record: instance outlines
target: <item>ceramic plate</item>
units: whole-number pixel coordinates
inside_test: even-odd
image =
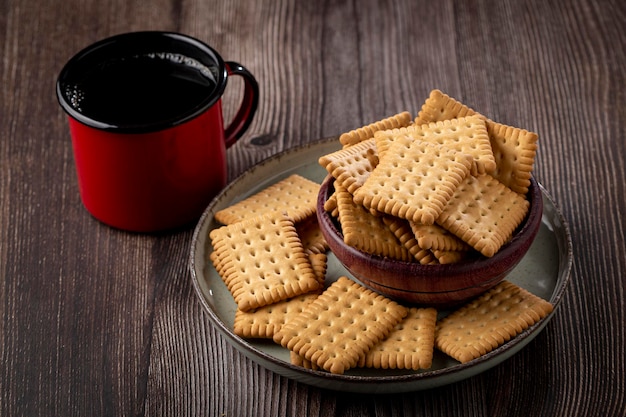
[[[208,235],[213,228],[221,226],[214,221],[214,213],[294,173],[321,183],[327,172],[317,163],[319,156],[338,150],[340,146],[337,138],[331,138],[290,150],[274,156],[253,167],[227,186],[210,204],[202,216],[194,232],[191,248],[190,265],[193,283],[198,296],[210,319],[225,338],[237,349],[252,360],[272,371],[301,382],[328,389],[365,393],[395,393],[427,389],[459,381],[482,372],[497,365],[515,354],[539,334],[555,313],[551,314],[499,348],[473,361],[462,364],[435,349],[432,368],[424,371],[351,369],[343,375],[335,375],[324,372],[309,370],[289,364],[289,351],[269,341],[246,340],[235,335],[232,330],[236,305],[230,293],[208,259],[212,249]],[[506,279],[558,306],[568,283],[572,260],[572,249],[567,223],[547,192],[542,188],[544,203],[542,223],[535,241],[524,258]],[[329,252],[327,280],[332,280],[342,275],[350,275]]]

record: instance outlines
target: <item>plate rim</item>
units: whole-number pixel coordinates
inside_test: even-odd
[[[209,304],[201,288],[198,266],[196,260],[201,233],[209,227],[211,211],[216,203],[222,199],[247,177],[264,166],[287,156],[330,146],[335,143],[339,146],[338,137],[334,136],[313,141],[281,151],[266,158],[245,170],[227,185],[209,204],[203,212],[193,232],[189,257],[189,268],[195,292],[206,314],[222,336],[237,350],[254,362],[273,372],[294,380],[322,388],[328,388],[340,391],[368,393],[386,392],[393,393],[417,391],[450,384],[476,375],[496,366],[516,353],[532,340],[528,336],[539,334],[558,310],[570,280],[573,261],[573,252],[571,235],[568,223],[554,199],[538,180],[544,201],[548,199],[549,205],[544,204],[543,217],[547,210],[553,209],[564,232],[563,237],[554,233],[560,253],[566,253],[560,260],[554,289],[549,300],[554,306],[553,311],[543,319],[528,328],[506,343],[490,352],[464,364],[457,364],[441,369],[427,370],[399,375],[368,376],[344,374],[340,375],[308,369],[286,362],[267,353],[254,346],[245,339],[235,335]],[[481,368],[476,372],[463,376],[469,369]],[[459,376],[448,381],[446,377],[452,375]],[[277,368],[270,370],[270,364]]]

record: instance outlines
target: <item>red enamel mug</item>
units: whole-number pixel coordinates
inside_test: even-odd
[[[227,183],[226,149],[238,140],[250,125],[257,108],[259,91],[255,78],[246,68],[235,62],[225,62],[215,50],[199,40],[178,33],[150,31],[126,33],[102,40],[82,50],[69,60],[60,73],[56,87],[57,98],[68,117],[81,200],[86,208],[96,219],[115,228],[138,232],[155,232],[183,227],[197,220],[210,201]],[[241,76],[244,82],[242,103],[230,123],[225,127],[222,114],[222,98],[229,76]]]

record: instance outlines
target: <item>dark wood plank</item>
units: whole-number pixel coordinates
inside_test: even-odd
[[[620,415],[626,410],[624,304],[626,191],[625,126],[626,7],[619,1],[575,0],[565,5],[539,1],[505,2],[486,0],[426,2],[301,2],[241,0],[225,2],[189,0],[138,2],[76,0],[36,3],[17,0],[0,4],[0,81],[3,88],[0,98],[0,416],[43,415],[161,415],[165,416],[282,415],[306,416],[481,415]],[[494,119],[540,133],[535,175],[557,201],[570,223],[575,256],[571,284],[556,317],[537,338],[513,358],[469,380],[425,392],[377,396],[341,393],[311,387],[276,375],[241,355],[212,327],[193,291],[187,265],[192,229],[156,235],[135,234],[114,230],[97,222],[81,207],[66,121],[54,97],[54,83],[61,66],[76,51],[94,41],[116,33],[147,29],[181,31],[209,42],[228,60],[239,61],[257,76],[262,93],[258,115],[247,134],[229,150],[230,178],[270,155],[316,139],[337,134],[407,109],[416,114],[431,88],[440,88]],[[231,117],[238,104],[241,82],[233,77],[224,100],[226,118]]]

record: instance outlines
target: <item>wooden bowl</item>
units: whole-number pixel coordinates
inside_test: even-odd
[[[538,232],[543,212],[543,201],[540,187],[533,177],[527,197],[530,203],[530,209],[525,218],[514,233],[513,238],[501,248],[493,257],[489,258],[479,255],[456,264],[436,265],[422,265],[417,262],[405,262],[372,255],[358,250],[344,243],[343,236],[337,223],[324,209],[324,203],[333,191],[333,178],[327,177],[321,187],[317,203],[317,215],[321,231],[334,255],[353,276],[364,285],[381,294],[401,302],[443,308],[460,304],[483,293],[497,284],[520,262],[530,247]]]

